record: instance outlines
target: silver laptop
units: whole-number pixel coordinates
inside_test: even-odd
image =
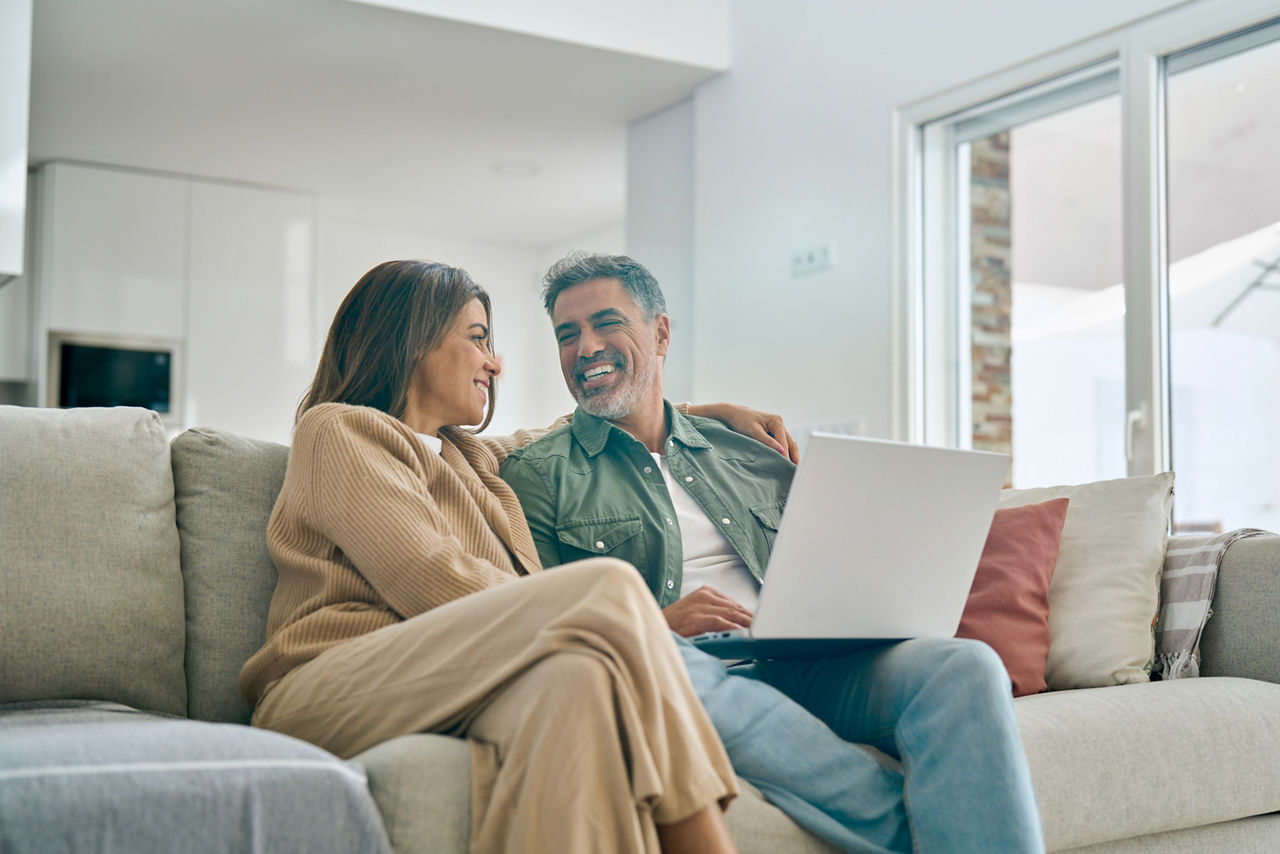
[[[690,639],[699,647],[722,658],[741,659],[824,656],[879,643],[917,637],[948,638],[956,633],[1009,466],[1008,454],[949,449],[814,432],[794,479],[749,630],[707,633]]]

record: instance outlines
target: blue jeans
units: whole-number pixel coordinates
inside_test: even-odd
[[[721,661],[676,638],[694,686],[719,733],[736,772],[803,827],[849,852],[1043,852],[1044,846],[1032,785],[1016,724],[1008,677],[998,656],[986,644],[964,640],[913,640],[818,660],[775,660],[727,669]],[[901,762],[902,771],[886,766],[858,744],[869,744]]]

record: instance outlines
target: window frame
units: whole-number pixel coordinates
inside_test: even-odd
[[[971,431],[960,427],[971,403],[963,397],[968,385],[967,311],[961,293],[964,235],[956,214],[965,183],[958,174],[953,127],[983,114],[1049,97],[1100,73],[1118,69],[1121,105],[1122,215],[1125,294],[1126,423],[1115,428],[1125,430],[1128,474],[1154,474],[1171,466],[1164,91],[1166,56],[1203,48],[1278,20],[1275,3],[1264,0],[1202,0],[1155,14],[955,88],[898,107],[893,114],[894,249],[892,431],[898,440],[956,447],[971,446]]]

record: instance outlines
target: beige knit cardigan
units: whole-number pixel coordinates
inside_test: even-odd
[[[270,606],[265,644],[241,669],[239,691],[254,704],[272,682],[332,646],[411,617],[465,595],[541,570],[538,555],[515,493],[498,476],[498,463],[513,449],[534,441],[549,430],[525,431],[500,439],[481,439],[456,428],[441,429],[442,447],[439,455],[402,422],[376,409],[327,403],[307,410],[295,429],[286,476],[268,525],[268,548],[278,570],[278,582]]]

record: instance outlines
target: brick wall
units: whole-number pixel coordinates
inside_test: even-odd
[[[1011,346],[1010,333],[1012,292],[1009,163],[1009,133],[1003,132],[971,143],[970,153],[971,168],[970,191],[971,221],[970,245],[973,448],[1010,453],[1012,449],[1011,386]]]

